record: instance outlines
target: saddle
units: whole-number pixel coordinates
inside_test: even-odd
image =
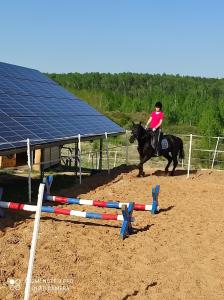
[[[168,141],[166,138],[161,138],[163,139],[159,142],[162,150],[164,150],[168,149],[169,146]]]
[[[162,150],[164,150],[168,149],[169,146],[168,141],[164,136],[162,130],[159,134],[158,139],[158,145],[157,147]],[[155,149],[156,142],[155,141],[155,135],[151,140],[151,146]]]

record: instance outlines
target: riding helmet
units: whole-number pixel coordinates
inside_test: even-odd
[[[155,107],[156,107],[160,108],[161,111],[162,107],[162,104],[159,100],[157,103],[156,101]]]

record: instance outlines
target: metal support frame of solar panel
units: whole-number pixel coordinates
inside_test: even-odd
[[[38,147],[46,144],[67,142],[76,139],[79,133],[86,139],[102,136],[105,131],[110,135],[115,135],[123,133],[123,129],[90,106],[83,101],[77,98],[49,79],[38,71],[21,67],[0,63],[0,116],[2,116],[0,142],[0,152],[9,150],[10,151],[18,150],[26,147],[26,139],[31,138],[31,145]]]
[[[31,150],[47,148],[47,147],[51,147],[58,146],[60,147],[66,144],[71,144],[75,142],[78,142],[78,137],[74,136],[75,137],[71,137],[67,140],[63,139],[65,138],[49,141],[45,141],[43,140],[40,142],[34,140],[31,144]],[[19,153],[26,152],[27,150],[27,140],[24,140],[17,143],[19,144],[15,147],[14,148],[11,144],[10,147],[8,142],[8,148],[4,147],[4,149],[0,150],[0,156],[8,156],[15,153]],[[86,135],[81,136],[81,140],[82,142],[87,141],[92,141],[101,139],[105,138],[105,134],[100,134],[98,135],[94,133],[93,137],[89,135],[85,136]],[[115,133],[110,133],[110,136],[113,137],[123,134],[124,133],[120,133],[114,132]],[[5,145],[3,146],[6,146],[6,142]]]

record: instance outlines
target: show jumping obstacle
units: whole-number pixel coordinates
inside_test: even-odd
[[[50,190],[53,180],[53,176],[49,176],[43,179],[46,187],[44,198],[45,201],[52,201],[60,203],[75,204],[80,205],[84,205],[109,208],[121,209],[123,205],[125,205],[129,208],[129,203],[124,202],[110,201],[88,200],[86,199],[70,198],[58,196],[54,196],[50,195]],[[155,185],[157,186],[152,188],[152,205],[143,204],[135,203],[134,206],[134,210],[143,211],[151,211],[152,215],[159,211],[158,210],[158,198],[160,189],[160,185]]]
[[[102,213],[103,214],[92,212],[86,212],[66,209],[62,208],[46,206],[42,206],[41,211],[41,212],[57,214],[76,216],[76,217],[92,219],[98,219],[116,221],[122,221],[122,226],[120,231],[120,235],[123,239],[132,232],[132,227],[131,222],[135,220],[132,216],[133,211],[134,207],[134,202],[130,202],[127,208],[127,205],[123,205],[122,208],[122,214],[123,215]],[[0,201],[0,206],[1,208],[5,208],[17,210],[21,210],[25,211],[36,212],[37,208],[37,206],[23,204],[12,202],[10,202]]]

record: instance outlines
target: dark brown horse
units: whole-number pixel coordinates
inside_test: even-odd
[[[136,138],[138,142],[138,150],[140,158],[140,162],[138,166],[139,170],[138,176],[144,176],[145,174],[143,170],[143,164],[151,158],[155,156],[155,150],[152,145],[152,141],[154,134],[151,129],[146,129],[140,124],[142,123],[136,124],[133,123],[132,134],[129,140],[132,144]],[[161,145],[158,147],[160,148],[159,155],[164,157],[168,160],[168,164],[165,168],[166,175],[169,171],[169,166],[173,161],[173,168],[170,174],[172,176],[174,175],[176,167],[178,163],[178,154],[180,159],[183,159],[184,157],[183,141],[180,138],[173,135],[163,135],[163,145],[165,142],[165,147],[161,147]]]

